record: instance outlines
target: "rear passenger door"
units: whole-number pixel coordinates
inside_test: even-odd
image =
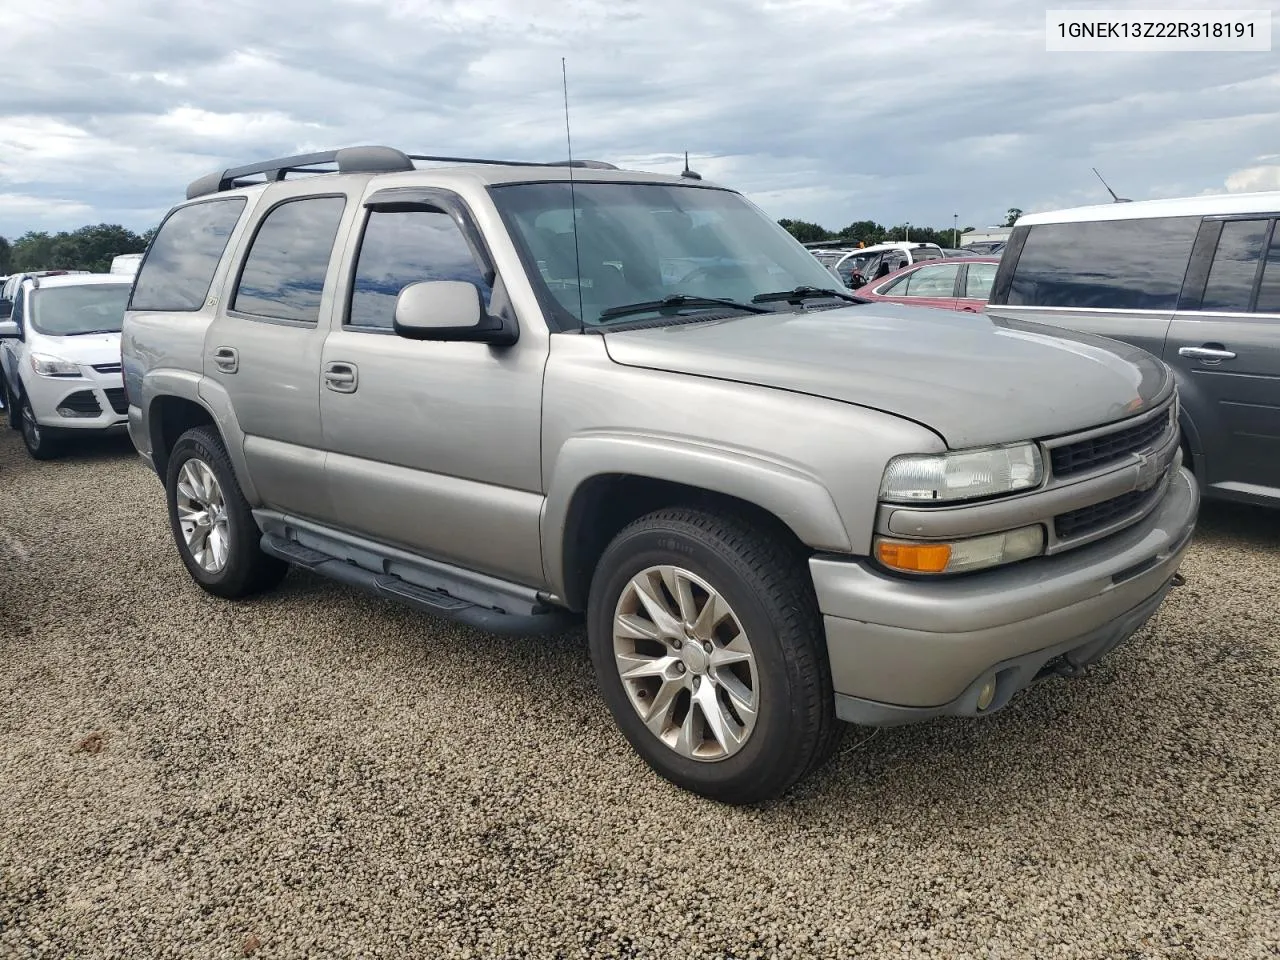
[[[319,400],[320,358],[337,292],[331,268],[337,237],[342,236],[356,202],[340,186],[317,196],[314,185],[302,180],[270,186],[260,201],[236,251],[225,297],[219,302],[205,339],[205,374],[208,381],[225,391],[244,436],[244,457],[265,506],[319,520],[332,520],[334,514],[324,477],[325,450],[321,430]]]
[[[998,267],[997,263],[968,263],[962,272],[956,305],[957,310],[965,312],[979,313],[983,311],[989,296]]]
[[[1280,498],[1280,235],[1275,217],[1206,219],[1200,230],[1179,307],[1169,332],[1164,359],[1178,375],[1183,406],[1194,424],[1205,482],[1227,492],[1259,494]]]
[[[352,532],[438,560],[532,586],[543,581],[539,521],[543,502],[540,449],[542,379],[548,351],[547,332],[530,324],[522,325],[517,344],[499,347],[483,343],[419,341],[398,337],[392,327],[398,292],[409,284],[434,279],[476,283],[490,313],[514,312],[500,271],[490,272],[489,255],[465,203],[452,192],[415,188],[418,199],[406,199],[403,191],[388,190],[385,203],[377,192],[368,199],[354,253],[345,265],[344,300],[323,351],[320,399],[330,495],[341,511],[341,525]]]

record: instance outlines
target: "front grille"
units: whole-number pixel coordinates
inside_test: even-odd
[[[79,414],[92,415],[101,413],[101,407],[96,397],[92,391],[82,390],[69,395],[58,404],[59,409],[67,409]]]
[[[1103,528],[1139,510],[1163,491],[1165,485],[1161,483],[1148,490],[1134,490],[1111,499],[1059,515],[1054,519],[1055,533],[1059,540],[1067,540],[1086,535]]]
[[[115,413],[120,414],[124,414],[128,413],[128,402],[123,388],[109,388],[104,391],[107,399]]]
[[[117,362],[111,363],[97,364],[93,365],[93,369],[97,372],[107,374],[122,372],[122,364]]]
[[[1142,423],[1100,436],[1065,445],[1051,450],[1051,462],[1054,475],[1060,478],[1095,469],[1122,459],[1130,454],[1151,446],[1169,427],[1169,418],[1166,414],[1152,418]]]

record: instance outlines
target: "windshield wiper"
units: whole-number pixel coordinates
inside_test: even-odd
[[[791,290],[770,292],[757,295],[752,298],[752,303],[762,303],[783,301],[796,302],[801,302],[808,299],[827,298],[832,297],[842,299],[852,303],[868,303],[868,300],[845,292],[831,289],[824,289],[811,286],[799,286]]]
[[[65,336],[97,335],[122,332],[118,329],[98,329],[96,330],[75,331],[61,335]]]
[[[645,301],[611,307],[601,312],[598,318],[605,319],[650,311],[671,310],[692,307],[707,307],[724,306],[751,313],[761,314],[773,312],[767,309],[731,299],[706,297],[684,294],[671,294],[659,300]]]

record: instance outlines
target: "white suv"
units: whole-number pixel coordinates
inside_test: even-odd
[[[99,274],[71,274],[24,279],[15,292],[11,317],[0,322],[0,387],[11,427],[20,430],[29,453],[38,460],[56,457],[66,440],[89,431],[124,432],[127,428],[127,405],[121,376],[120,331],[132,281],[130,276]]]

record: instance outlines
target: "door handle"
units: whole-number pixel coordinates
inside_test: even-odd
[[[1185,358],[1196,359],[1206,363],[1215,363],[1236,358],[1236,353],[1225,349],[1219,344],[1208,344],[1198,347],[1181,347],[1178,351],[1179,355]]]
[[[325,365],[323,374],[326,385],[330,390],[342,393],[352,393],[356,391],[358,383],[358,373],[355,365],[347,362],[330,362]]]
[[[222,371],[226,373],[233,374],[237,372],[238,368],[238,353],[234,348],[222,346],[218,348],[214,351],[213,358],[215,365]]]

